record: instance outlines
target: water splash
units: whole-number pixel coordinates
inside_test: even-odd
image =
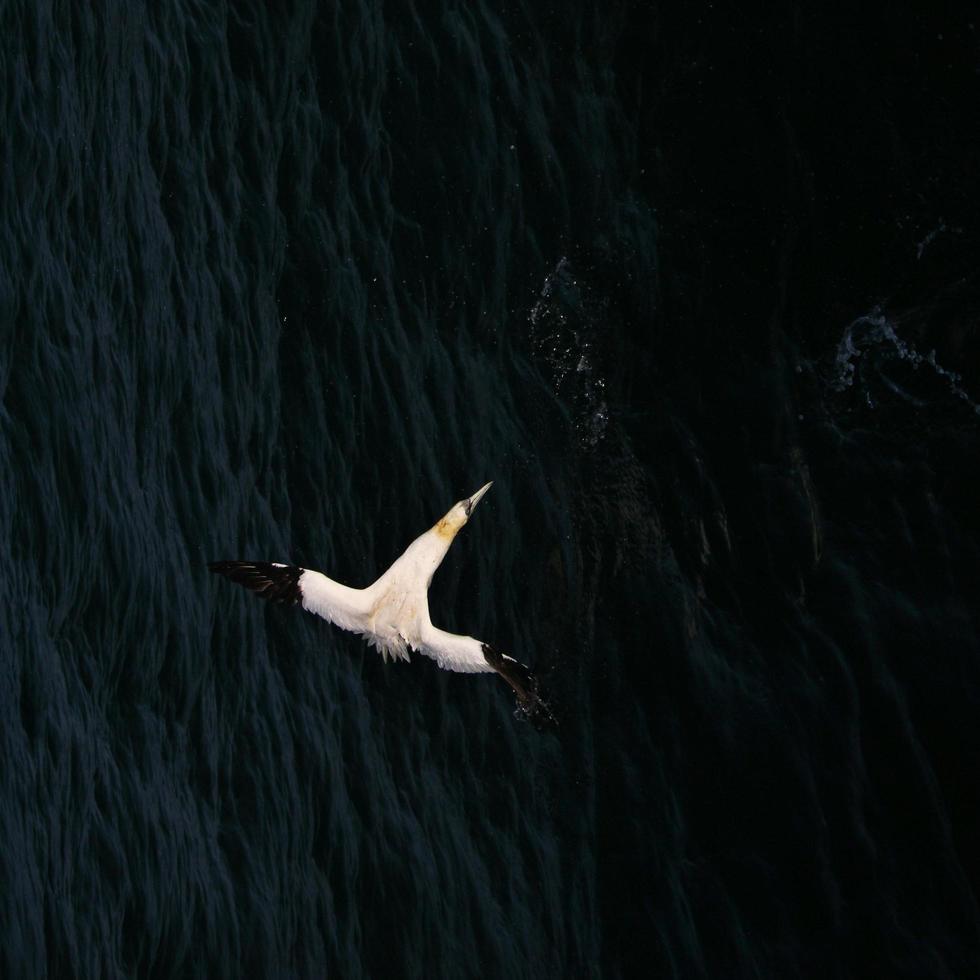
[[[903,400],[919,407],[928,406],[934,400],[931,393],[915,391],[906,379],[899,380],[888,370],[896,365],[907,367],[917,373],[924,367],[930,370],[922,374],[940,382],[944,391],[967,405],[976,414],[980,415],[980,406],[962,385],[962,375],[939,364],[934,348],[923,354],[910,342],[899,336],[894,323],[877,307],[869,314],[857,318],[846,328],[837,348],[831,387],[839,393],[852,388],[858,391],[869,409],[877,408],[880,399],[873,390],[876,384]]]
[[[916,256],[917,260],[921,260],[925,251],[943,232],[947,231],[947,227],[944,220],[940,218],[939,225],[925,236],[916,246]]]
[[[580,443],[585,448],[595,448],[602,439],[610,421],[609,408],[605,398],[606,381],[597,370],[597,344],[604,320],[603,309],[583,291],[567,257],[563,257],[545,279],[538,298],[529,315],[533,348],[536,355],[550,366],[553,389],[569,403],[573,411],[574,427]]]

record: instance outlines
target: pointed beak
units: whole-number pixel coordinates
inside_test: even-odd
[[[492,481],[485,485],[472,495],[467,501],[466,511],[468,516],[472,511],[473,509],[482,498],[492,485]]]

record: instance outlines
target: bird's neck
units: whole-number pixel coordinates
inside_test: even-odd
[[[420,550],[426,561],[430,563],[433,571],[441,564],[453,542],[460,527],[452,527],[443,519],[431,528],[420,540],[423,546]]]
[[[427,588],[432,577],[444,559],[455,537],[458,528],[454,530],[447,527],[444,521],[440,521],[417,539],[409,549],[412,555],[412,560],[425,580]]]
[[[433,575],[445,557],[455,535],[447,535],[444,529],[440,529],[440,522],[413,541],[405,551],[374,585],[380,587],[382,583],[386,587],[397,583],[400,588],[406,589],[422,587],[426,590]]]

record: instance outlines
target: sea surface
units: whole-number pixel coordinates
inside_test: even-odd
[[[762,13],[724,2],[289,2],[0,0],[0,977],[18,978],[803,978],[967,978],[980,976],[980,116],[978,19],[962,5],[864,6],[844,13],[794,0]],[[363,587],[452,505],[494,480],[433,582],[430,604],[437,625],[484,639],[535,668],[560,722],[556,733],[534,731],[497,677],[443,673],[429,660],[387,665],[359,639],[297,610],[269,606],[206,570],[215,558],[291,561]]]

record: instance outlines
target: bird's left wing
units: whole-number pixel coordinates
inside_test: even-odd
[[[365,590],[353,589],[336,582],[321,573],[296,566],[270,562],[257,562],[234,560],[213,562],[208,565],[210,571],[220,574],[271,601],[293,605],[299,603],[307,610],[346,630],[357,632],[367,632],[367,620],[370,610],[370,600]]]

